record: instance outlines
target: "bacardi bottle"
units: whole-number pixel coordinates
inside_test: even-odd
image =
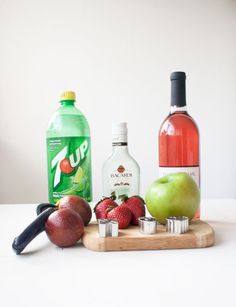
[[[103,188],[103,196],[110,196],[114,191],[118,199],[122,195],[132,196],[133,195],[139,195],[140,175],[140,170],[139,166],[135,160],[131,156],[128,151],[127,130],[127,123],[114,123],[112,126],[112,146],[113,150],[112,154],[105,162],[103,166],[102,172]]]

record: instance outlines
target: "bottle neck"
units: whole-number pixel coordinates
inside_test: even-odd
[[[115,154],[121,154],[128,153],[128,146],[127,142],[125,146],[124,144],[126,143],[121,144],[123,145],[113,144],[112,145],[112,153]]]
[[[176,106],[171,106],[170,109],[170,114],[177,113],[178,112],[187,113],[187,107],[186,106],[180,107],[179,107],[175,105]]]
[[[128,151],[128,145],[127,138],[127,134],[113,134],[112,137],[112,143],[113,153],[129,152]]]
[[[171,80],[171,109],[176,111],[176,109],[182,109],[178,111],[186,111],[186,92],[185,79],[173,79],[175,80]]]
[[[69,107],[74,106],[75,101],[71,100],[63,100],[65,101],[60,101],[60,106],[63,107]]]

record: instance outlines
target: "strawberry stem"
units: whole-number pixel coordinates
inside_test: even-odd
[[[115,192],[114,190],[111,194],[111,196],[109,198],[114,201],[115,201],[117,197],[116,196]]]
[[[121,194],[123,195],[119,195],[118,198],[119,199],[123,202],[125,202],[128,198],[129,197],[125,194]]]

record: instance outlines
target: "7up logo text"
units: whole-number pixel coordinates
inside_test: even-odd
[[[53,184],[53,188],[57,187],[57,186],[60,182],[62,173],[68,175],[69,175],[74,172],[75,168],[80,165],[81,165],[84,160],[85,160],[88,150],[89,144],[87,139],[85,139],[75,150],[74,152],[70,153],[70,146],[68,145],[64,146],[55,156],[52,160],[51,163],[51,170],[55,169],[55,174]]]

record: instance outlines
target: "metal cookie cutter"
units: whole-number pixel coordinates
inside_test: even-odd
[[[155,234],[157,231],[157,223],[156,219],[155,219],[151,217],[141,217],[137,220],[139,220],[140,230],[141,233],[147,234],[152,235],[150,234]]]
[[[189,225],[189,221],[188,217],[183,216],[180,216],[176,217],[168,217],[166,220],[166,231],[170,233],[177,234],[182,234],[188,231]]]
[[[110,236],[114,237],[118,237],[118,222],[114,220],[106,219],[99,219],[98,221],[98,225],[99,237],[106,237]]]

